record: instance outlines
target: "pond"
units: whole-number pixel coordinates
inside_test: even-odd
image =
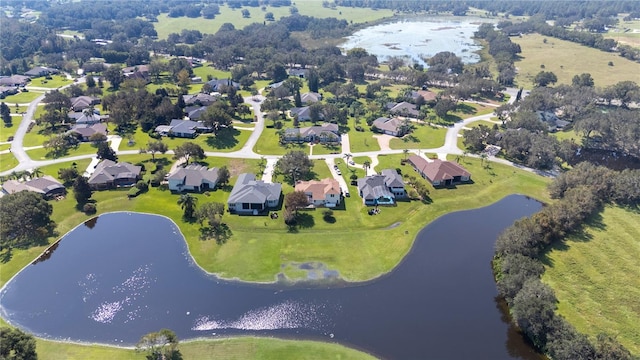
[[[531,215],[541,208],[541,203],[523,196],[512,195],[488,207],[444,215],[420,231],[411,251],[396,269],[381,278],[365,283],[300,284],[296,285],[274,284],[263,285],[221,280],[202,271],[192,260],[177,226],[166,218],[136,213],[113,213],[104,215],[76,228],[64,237],[47,257],[23,269],[0,292],[0,314],[12,324],[44,338],[122,345],[133,345],[144,334],[164,328],[173,329],[181,339],[239,335],[258,335],[333,341],[361,349],[381,358],[396,359],[424,358],[426,354],[437,359],[489,358],[494,359],[540,359],[509,323],[498,301],[490,263],[497,234],[518,218]]]
[[[377,56],[379,61],[384,61],[391,57],[404,57],[422,65],[426,65],[424,58],[429,58],[440,52],[449,51],[462,58],[464,63],[474,63],[480,61],[480,56],[475,52],[481,50],[481,46],[475,43],[472,37],[482,20],[486,23],[487,19],[471,18],[438,18],[410,18],[368,27],[360,30],[348,37],[346,42],[340,46],[346,51],[355,48],[364,48],[369,53]]]

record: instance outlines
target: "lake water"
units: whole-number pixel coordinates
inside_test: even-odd
[[[340,46],[345,50],[356,48],[364,48],[371,54],[376,55],[381,62],[393,56],[406,57],[419,64],[426,65],[422,58],[429,58],[440,52],[450,51],[461,57],[464,63],[474,63],[480,61],[480,56],[475,52],[480,50],[481,46],[475,43],[472,38],[480,23],[481,19],[463,17],[459,19],[451,18],[411,18],[373,26],[362,29],[347,38],[346,42]]]
[[[540,209],[541,204],[524,196],[512,195],[489,207],[449,214],[437,219],[420,232],[412,249],[399,266],[386,276],[361,284],[288,285],[278,284],[260,285],[221,280],[204,272],[193,263],[176,225],[163,217],[131,213],[115,213],[103,215],[65,235],[49,258],[26,267],[7,284],[0,294],[0,314],[12,324],[42,337],[49,338],[123,345],[135,344],[143,334],[163,328],[173,329],[181,339],[238,335],[258,335],[333,341],[357,348],[386,359],[471,359],[540,359],[510,324],[499,304],[490,266],[496,236],[516,219],[533,214]]]

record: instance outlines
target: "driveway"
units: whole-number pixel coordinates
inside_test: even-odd
[[[274,169],[276,164],[278,160],[277,158],[267,158],[265,168],[262,176],[262,180],[266,183],[272,183]]]
[[[338,182],[342,191],[344,192],[348,192],[348,185],[343,176],[342,175],[338,175],[335,169],[334,168],[335,162],[333,157],[329,158],[326,158],[325,161],[334,179],[336,179]]]
[[[390,140],[396,137],[389,135],[385,134],[381,134],[379,135],[373,135],[372,137],[377,139],[379,145],[382,151],[383,150],[390,150]]]

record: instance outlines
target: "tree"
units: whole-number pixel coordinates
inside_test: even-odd
[[[168,150],[168,145],[164,143],[160,140],[156,141],[150,141],[147,145],[146,151],[152,154],[152,162],[155,162],[155,154],[158,153],[165,154]]]
[[[296,181],[309,178],[313,167],[313,163],[305,153],[301,151],[294,150],[289,152],[279,159],[275,167],[278,174],[282,174],[287,182],[294,185]]]
[[[231,232],[226,224],[221,221],[224,214],[224,203],[209,202],[204,204],[196,210],[196,217],[201,226],[201,238],[205,239],[213,237],[219,245],[223,243],[231,236]],[[203,225],[206,221],[206,226]]]
[[[309,203],[308,196],[304,192],[300,191],[296,191],[286,194],[284,200],[285,207],[294,213],[294,217],[297,217],[299,209],[306,207]]]
[[[250,11],[248,9],[244,9],[240,12],[242,13],[242,17],[245,18],[250,18]]]
[[[218,183],[224,186],[224,185],[228,184],[230,177],[230,172],[227,166],[223,166],[219,168],[218,173]]]
[[[183,358],[178,348],[179,341],[176,335],[173,331],[166,329],[162,329],[162,330],[144,335],[136,345],[136,351],[143,351],[147,353],[146,358],[149,360],[179,360]]]
[[[113,89],[115,90],[119,89],[120,84],[124,81],[124,77],[122,73],[122,68],[118,65],[112,65],[103,72],[104,78],[110,82]]]
[[[306,76],[309,89],[312,92],[318,92],[320,79],[318,72],[314,69],[309,69]]]
[[[197,203],[198,199],[190,194],[182,194],[177,202],[181,207],[183,211],[183,218],[186,220],[190,220],[194,218]]]
[[[4,123],[6,127],[10,127],[12,124],[12,119],[10,113],[10,107],[3,102],[1,103],[0,104],[0,117]]]
[[[53,211],[53,207],[43,198],[41,194],[29,191],[23,191],[6,195],[0,198],[0,209],[2,209],[2,221],[0,221],[0,248],[23,247],[29,247],[35,245],[41,245],[45,243],[47,238],[52,234],[55,224],[50,217]]]
[[[534,84],[539,87],[545,87],[550,84],[555,84],[558,80],[556,75],[552,72],[540,71],[534,78]]]
[[[67,110],[71,108],[71,102],[69,97],[63,93],[57,90],[46,93],[43,101],[45,104],[44,108],[48,111],[55,110],[62,112],[66,112]]]
[[[186,142],[174,149],[175,158],[186,158],[186,164],[188,165],[190,159],[192,158],[200,160],[205,158],[205,154],[203,149],[199,145],[192,142]]]
[[[594,85],[594,81],[590,73],[583,73],[579,75],[575,75],[572,79],[572,84],[573,86],[584,87],[593,87]]]
[[[37,360],[36,343],[35,338],[31,335],[25,333],[18,329],[15,329],[4,327],[0,329],[0,358],[3,359],[28,360]]]
[[[229,128],[232,124],[233,119],[221,106],[213,105],[207,108],[205,112],[201,115],[200,119],[204,125],[212,129],[213,133],[217,135],[222,129]]]
[[[363,163],[363,168],[365,172],[366,175],[368,172],[368,168],[369,170],[371,166],[371,162],[369,160],[365,160]]]
[[[74,196],[76,200],[78,205],[82,205],[86,203],[90,199],[92,195],[92,190],[86,178],[82,176],[77,176],[74,182],[73,187]]]
[[[530,278],[524,283],[522,288],[514,298],[512,308],[512,312],[514,319],[518,325],[537,348],[544,349],[548,340],[548,335],[552,327],[555,315],[556,303],[557,301],[551,289],[537,278]]]
[[[90,140],[93,144],[97,144],[102,142],[106,142],[108,139],[106,135],[102,133],[93,133],[89,138],[89,142]]]
[[[113,161],[117,161],[117,157],[114,150],[113,150],[107,142],[101,142],[98,144],[97,155],[98,159],[107,159]]]
[[[274,14],[271,12],[267,12],[265,15],[265,20],[268,21],[275,21]]]
[[[71,185],[79,175],[77,168],[73,167],[69,167],[71,168],[63,168],[58,170],[58,178],[63,181],[63,185],[67,186]]]
[[[177,82],[178,86],[184,89],[185,89],[189,86],[191,82],[191,78],[189,72],[185,69],[183,69],[178,72],[177,77]]]
[[[77,138],[70,134],[60,134],[51,138],[43,143],[44,148],[48,150],[54,157],[58,157],[65,154],[72,146],[77,146],[78,142]]]
[[[447,115],[449,111],[455,110],[457,106],[456,102],[450,99],[446,98],[442,98],[437,101],[437,102],[434,108],[435,111],[437,116],[441,118],[445,118]]]
[[[95,80],[93,76],[89,75],[87,76],[86,77],[86,86],[89,88],[93,88],[97,85]]]

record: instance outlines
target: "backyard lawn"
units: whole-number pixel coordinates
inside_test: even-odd
[[[27,86],[27,88],[32,87],[37,87],[48,88],[53,89],[61,87],[72,83],[72,80],[67,79],[65,75],[53,75],[51,80],[44,77],[39,77],[31,80]]]
[[[266,126],[254,148],[255,152],[262,155],[283,155],[292,150],[299,150],[303,151],[308,155],[310,151],[308,143],[293,143],[282,145],[279,140],[279,136],[275,128],[266,128]],[[285,127],[291,125],[291,122],[285,122]]]
[[[554,289],[558,302],[558,312],[570,322],[580,332],[588,335],[593,339],[600,333],[605,333],[614,337],[636,356],[640,354],[640,280],[640,267],[638,263],[640,256],[640,212],[636,209],[629,209],[607,206],[603,212],[592,217],[583,232],[571,236],[548,253],[544,260],[546,270],[542,280]]]
[[[446,128],[413,123],[414,128],[413,132],[401,138],[392,138],[389,144],[391,149],[415,149],[419,148],[423,149],[432,148],[437,148],[443,146],[445,142],[445,137],[447,132]]]
[[[21,92],[17,94],[7,96],[3,101],[13,109],[16,107],[12,104],[25,104],[31,102],[43,94],[42,92],[32,91],[26,92]]]

